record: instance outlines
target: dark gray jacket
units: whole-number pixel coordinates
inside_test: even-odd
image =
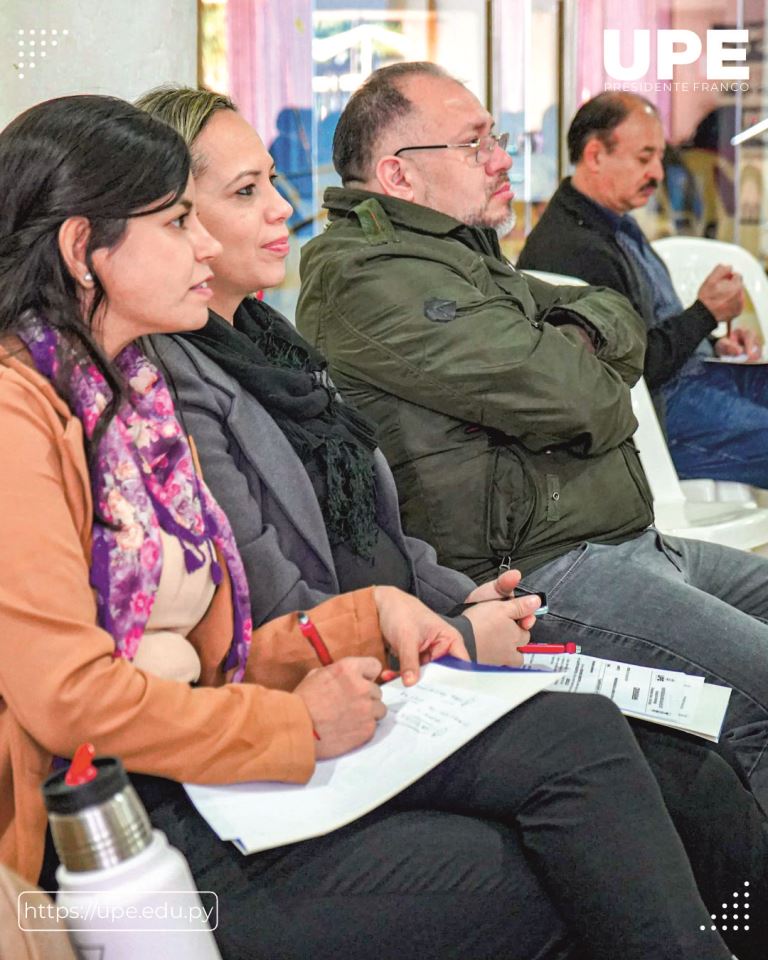
[[[287,439],[266,410],[213,361],[181,337],[154,336],[150,342],[177,397],[180,416],[197,447],[206,483],[230,519],[248,578],[255,627],[283,613],[310,608],[340,591],[321,509],[307,473]],[[434,550],[426,543],[403,535],[393,477],[382,455],[376,451],[376,466],[378,522],[410,560],[415,593],[434,610],[443,614],[463,600],[476,585],[465,575],[437,564]],[[466,639],[471,641],[471,627],[463,617],[458,625]]]

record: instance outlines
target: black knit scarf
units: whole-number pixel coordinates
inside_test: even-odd
[[[211,311],[205,328],[182,335],[231,376],[266,409],[281,429],[307,470],[319,499],[331,546],[345,543],[357,554],[367,559],[372,558],[378,531],[376,519],[373,453],[376,447],[375,428],[369,420],[341,400],[327,374],[327,361],[297,333],[281,314],[255,299],[247,298],[236,310],[233,326]]]

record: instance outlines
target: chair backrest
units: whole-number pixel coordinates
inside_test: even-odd
[[[523,274],[549,283],[558,286],[576,286],[587,285],[585,281],[581,279],[567,275],[545,271],[535,270],[522,270]]]
[[[656,513],[663,512],[665,504],[680,504],[686,500],[675,468],[647,386],[643,377],[631,389],[632,407],[638,422],[638,427],[633,437],[636,446],[653,494]]]
[[[698,289],[709,272],[719,263],[729,264],[742,275],[745,288],[752,302],[763,339],[768,344],[768,277],[758,260],[748,251],[736,244],[698,237],[670,237],[654,241],[652,246],[665,263],[670,272],[675,290],[686,307],[695,301]]]

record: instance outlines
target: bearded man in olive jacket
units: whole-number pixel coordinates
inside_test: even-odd
[[[334,135],[334,162],[344,187],[326,191],[329,229],[303,247],[298,328],[329,357],[333,377],[348,398],[380,424],[380,442],[395,476],[406,530],[434,544],[441,561],[485,582],[512,563],[524,571],[523,587],[547,591],[550,611],[537,625],[535,640],[577,641],[585,654],[693,673],[733,687],[724,727],[756,792],[768,806],[768,603],[767,560],[715,545],[663,537],[654,530],[650,492],[631,439],[636,427],[628,391],[642,373],[646,325],[622,295],[596,287],[553,287],[524,277],[503,260],[496,234],[508,229],[512,196],[505,137],[492,134],[492,117],[463,85],[432,64],[400,64],[376,71],[349,101]]]

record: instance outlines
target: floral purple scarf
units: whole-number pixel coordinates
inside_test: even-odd
[[[212,577],[218,585],[222,575],[215,555],[214,544],[225,559],[233,590],[234,636],[224,666],[227,671],[234,667],[233,682],[242,681],[251,641],[252,625],[247,580],[228,520],[194,469],[190,447],[177,420],[170,394],[160,373],[134,344],[127,346],[114,361],[128,385],[128,397],[101,438],[91,479],[96,513],[116,529],[94,520],[90,581],[97,594],[99,624],[115,638],[115,657],[133,659],[142,640],[157,592],[162,568],[161,530],[181,540],[187,572],[203,566],[207,551],[212,561]],[[73,409],[89,439],[112,393],[95,365],[75,365],[70,382]],[[57,331],[41,320],[34,320],[22,336],[40,373],[56,384],[66,343]]]

